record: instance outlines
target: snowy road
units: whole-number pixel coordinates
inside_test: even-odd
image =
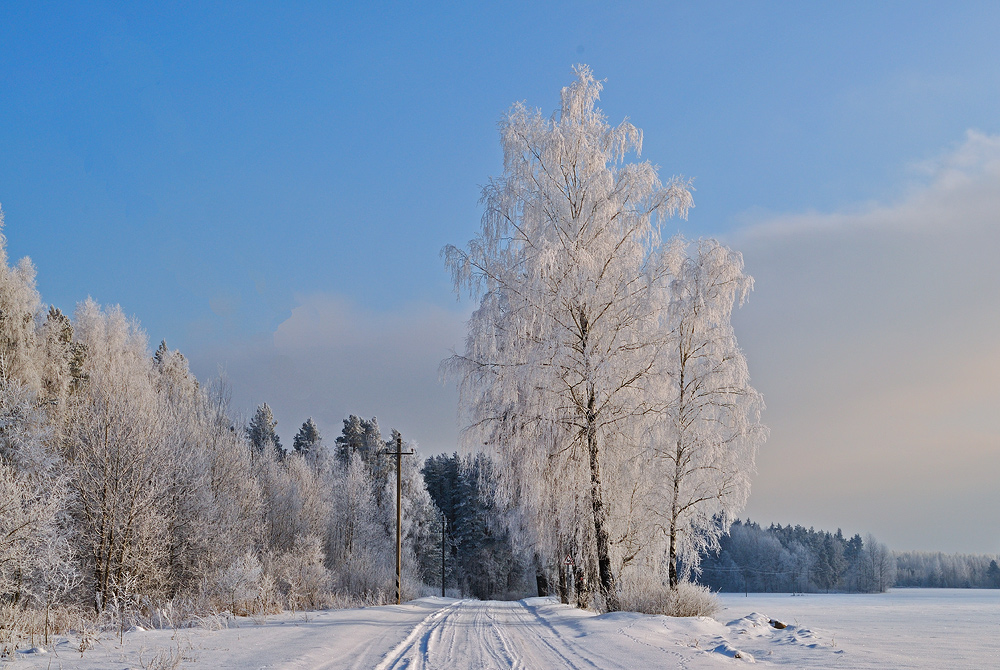
[[[639,643],[623,629],[619,631],[617,644],[610,648],[606,645],[581,644],[582,631],[571,626],[556,626],[539,612],[552,606],[547,601],[524,601],[510,602],[465,600],[456,602],[429,616],[377,666],[377,670],[421,670],[437,668],[473,669],[528,668],[612,669],[636,667],[632,647]],[[674,651],[659,648],[648,661],[657,663],[654,667],[684,667],[681,656]],[[649,646],[645,644],[644,655],[649,656]]]

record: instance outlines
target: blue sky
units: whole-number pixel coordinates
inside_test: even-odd
[[[843,387],[829,388],[804,406],[788,351],[850,356],[824,347],[837,325],[850,320],[863,348],[896,329],[892,351],[913,350],[877,379],[899,378],[920,367],[934,338],[914,339],[919,324],[942,319],[954,301],[941,282],[907,280],[943,276],[961,287],[980,286],[976,310],[998,308],[993,274],[969,278],[963,255],[996,239],[987,206],[919,224],[939,234],[876,246],[884,222],[933,210],[930,204],[975,193],[992,203],[995,135],[1000,132],[1000,5],[993,3],[628,3],[347,3],[133,4],[3,3],[0,7],[0,191],[11,258],[32,257],[43,299],[68,311],[89,295],[136,315],[150,335],[184,351],[202,378],[226,368],[242,410],[264,400],[274,405],[285,441],[309,414],[330,434],[347,412],[378,416],[434,451],[455,448],[454,392],[438,385],[435,362],[459,344],[468,302],[457,303],[438,254],[443,245],[470,240],[479,222],[479,186],[502,168],[495,122],[516,99],[551,112],[577,61],[607,80],[601,105],[613,123],[627,116],[645,132],[643,157],[661,166],[661,174],[694,177],[696,209],[675,227],[691,237],[717,235],[746,250],[748,269],[759,278],[757,292],[739,319],[752,369],[768,401],[772,440],[763,452],[750,512],[761,519],[873,530],[896,547],[1000,551],[1000,516],[974,520],[959,530],[942,517],[939,534],[930,538],[906,505],[873,522],[869,510],[890,478],[894,500],[918,500],[934,467],[931,443],[888,459],[878,477],[850,499],[794,488],[800,474],[843,481],[888,440]],[[985,444],[969,453],[969,469],[1000,475],[996,425],[981,417],[925,417],[949,442]],[[809,418],[817,407],[830,407],[839,422],[865,427],[869,448],[853,457],[840,434],[821,447],[809,447],[825,417]],[[873,267],[891,268],[890,291],[882,295],[865,285],[843,292]],[[968,355],[992,361],[995,322],[968,324],[983,346]],[[806,329],[789,347],[776,345],[803,319],[831,327]],[[787,499],[808,493],[820,501],[790,514]],[[952,244],[951,265],[935,267],[928,254]],[[962,504],[1000,507],[992,488]],[[970,398],[970,405],[998,396],[995,383]],[[982,230],[952,229],[980,215]],[[873,357],[859,374],[871,374],[885,357]],[[984,524],[996,524],[988,540],[975,539]],[[966,392],[976,384],[959,374],[954,382]],[[900,405],[900,426],[916,410]],[[817,376],[845,367],[837,358]],[[948,181],[956,170],[970,183]],[[956,498],[946,485],[938,498]]]

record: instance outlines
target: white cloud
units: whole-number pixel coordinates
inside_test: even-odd
[[[895,547],[1000,552],[1000,388],[1000,138],[970,131],[962,144],[936,161],[921,164],[926,180],[892,205],[869,205],[853,213],[789,215],[751,227],[728,241],[745,255],[748,271],[756,277],[756,293],[736,317],[738,336],[748,356],[756,384],[765,395],[771,438],[762,452],[749,512],[758,519],[874,532]]]

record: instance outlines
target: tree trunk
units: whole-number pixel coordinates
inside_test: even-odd
[[[603,503],[596,431],[595,402],[595,395],[592,389],[588,399],[587,430],[587,442],[590,459],[591,483],[591,493],[601,595],[603,596],[606,610],[610,612],[620,610],[614,575],[612,573],[607,530],[605,526],[605,511]]]
[[[677,567],[677,535],[680,511],[679,506],[679,494],[680,482],[683,471],[682,463],[684,455],[684,444],[683,439],[679,434],[675,446],[674,463],[675,469],[673,479],[669,536],[668,563],[668,582],[671,589],[676,588],[679,581]],[[685,404],[685,377],[687,356],[684,345],[684,338],[682,337],[679,344],[680,371],[678,381],[678,416],[683,417]],[[683,436],[683,431],[678,420],[678,429]]]
[[[569,604],[567,577],[567,569],[565,565],[560,562],[559,567],[559,578],[558,589],[560,601],[563,604]]]
[[[682,443],[678,438],[675,459],[675,472],[673,484],[671,512],[669,535],[668,566],[668,582],[671,589],[676,588],[679,582],[677,566],[677,545],[679,490],[682,450]]]
[[[537,595],[540,597],[549,596],[548,580],[546,576],[543,572],[539,571],[536,574]]]

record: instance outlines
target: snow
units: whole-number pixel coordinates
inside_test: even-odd
[[[662,668],[714,669],[752,663],[765,666],[800,668],[912,669],[1000,667],[1000,592],[993,590],[901,589],[885,594],[821,594],[798,596],[783,594],[722,595],[723,610],[716,616],[680,619],[623,612],[600,615],[559,604],[549,597],[508,602],[423,598],[401,605],[280,615],[261,620],[233,619],[221,631],[198,628],[125,632],[123,643],[110,634],[81,655],[76,636],[60,637],[45,655],[38,646],[0,664],[4,668],[58,668],[86,670],[139,667],[333,669],[417,670],[435,668],[569,668],[573,669]]]
[[[722,595],[725,610],[716,616],[721,619],[734,618],[749,610],[761,612],[789,624],[787,640],[773,634],[769,660],[777,665],[817,668],[829,667],[915,669],[948,668],[954,670],[965,668],[1000,668],[1000,590],[982,589],[916,589],[895,589],[883,594],[824,594],[802,595],[776,594]],[[743,645],[760,660],[758,646],[748,640]],[[840,661],[826,653],[821,653],[826,648],[844,656]],[[810,654],[808,664],[794,658],[799,654]]]

